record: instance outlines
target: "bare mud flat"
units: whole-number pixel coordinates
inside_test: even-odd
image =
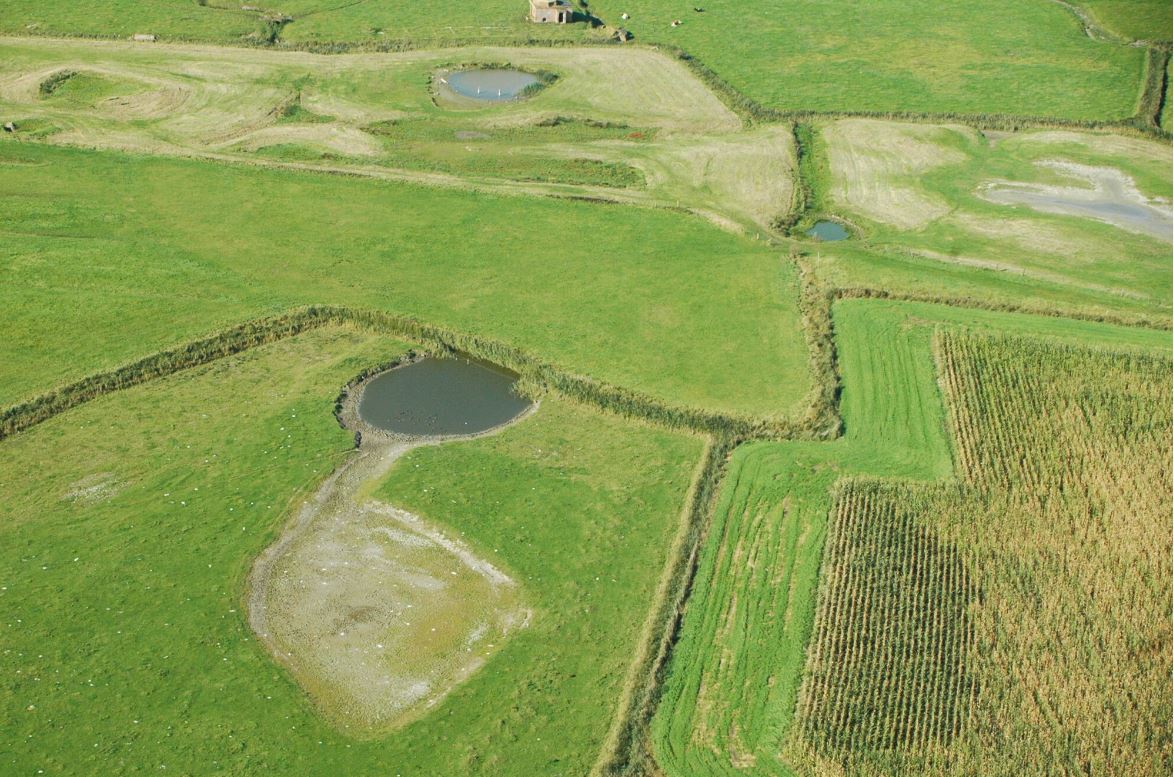
[[[430,709],[504,644],[508,635],[530,619],[515,581],[463,544],[417,516],[364,496],[364,491],[417,443],[380,441],[368,443],[331,476],[303,507],[278,541],[263,553],[253,569],[249,602],[249,623],[279,661],[287,666],[328,718],[355,733],[376,732],[404,724]]]
[[[1149,235],[1168,242],[1174,242],[1174,221],[1169,200],[1147,198],[1139,191],[1131,178],[1119,169],[1089,166],[1054,160],[1036,163],[1071,178],[1086,182],[1089,186],[1073,187],[1005,181],[997,181],[986,184],[979,191],[979,195],[990,202],[1007,205],[1024,205],[1043,212],[1094,219],[1128,231]]]
[[[521,588],[509,575],[460,540],[422,518],[370,497],[371,491],[401,457],[416,447],[479,436],[405,438],[374,428],[357,415],[365,387],[347,401],[343,414],[347,424],[362,431],[362,444],[299,509],[276,542],[262,553],[251,571],[247,606],[250,625],[276,659],[287,667],[328,719],[357,736],[374,735],[403,725],[426,713],[505,644],[510,634],[528,625],[531,615],[524,603]],[[529,413],[509,417],[509,424]],[[494,433],[500,425],[480,433]]]

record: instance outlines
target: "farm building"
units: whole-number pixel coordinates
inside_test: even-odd
[[[530,21],[541,23],[555,23],[559,24],[570,23],[573,19],[574,12],[568,0],[530,0]]]

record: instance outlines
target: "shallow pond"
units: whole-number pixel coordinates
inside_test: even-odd
[[[824,220],[816,222],[811,229],[807,230],[807,236],[823,241],[836,241],[843,240],[849,237],[849,232],[844,226],[836,222]]]
[[[384,373],[370,380],[364,387],[358,410],[361,419],[372,426],[399,434],[418,436],[440,436],[474,434],[488,430],[510,421],[529,407],[530,402],[512,392],[517,375],[493,365],[467,358],[438,358],[428,357]]]
[[[513,100],[528,87],[539,82],[537,77],[529,73],[506,69],[474,69],[454,72],[444,77],[444,81],[452,91],[464,97],[493,102]]]

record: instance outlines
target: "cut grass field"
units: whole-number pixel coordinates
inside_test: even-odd
[[[549,199],[499,196],[300,172],[274,171],[0,142],[0,165],[4,178],[2,302],[7,330],[0,351],[9,368],[0,377],[0,396],[6,404],[247,318],[302,304],[340,304],[389,310],[508,342],[559,365],[679,404],[774,415],[800,412],[811,384],[796,300],[793,268],[772,251],[682,214]],[[137,333],[132,340],[115,335],[130,328]]]
[[[427,718],[390,740],[358,741],[327,724],[253,636],[245,619],[243,597],[248,567],[282,528],[288,507],[310,491],[352,449],[351,433],[339,429],[330,411],[339,386],[360,370],[396,355],[405,346],[369,335],[328,328],[93,401],[7,441],[0,448],[0,567],[0,627],[4,629],[0,713],[7,739],[0,769],[12,773],[179,772],[384,774],[389,766],[407,774],[582,774],[593,762],[679,519],[683,495],[702,448],[700,440],[642,427],[548,398],[536,416],[494,437],[415,452],[399,463],[378,496],[438,523],[508,568],[534,608],[533,621]]]
[[[10,38],[0,41],[0,120],[16,123],[15,139],[30,138],[55,144],[196,157],[253,164],[287,163],[307,168],[463,188],[603,199],[637,205],[689,209],[732,231],[769,232],[771,222],[791,209],[792,143],[785,126],[743,131],[740,120],[679,62],[649,49],[461,48],[390,54],[322,55],[189,46],[144,47],[109,41],[54,41]],[[489,106],[436,99],[433,79],[468,63],[508,64],[557,75],[556,80],[528,99]],[[46,84],[63,93],[45,94]]]
[[[895,301],[845,300],[835,305],[836,340],[843,386],[844,437],[832,443],[756,443],[739,447],[732,459],[718,501],[652,730],[652,746],[664,768],[672,775],[801,774],[813,763],[801,727],[814,724],[795,717],[819,588],[820,566],[836,482],[845,477],[881,477],[892,483],[930,483],[951,478],[954,470],[946,414],[934,367],[933,340],[936,328],[1018,336],[1153,354],[1165,353],[1170,348],[1170,333],[1052,318]]]

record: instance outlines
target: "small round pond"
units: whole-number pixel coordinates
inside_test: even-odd
[[[836,241],[843,240],[849,237],[849,232],[843,225],[833,221],[822,220],[815,223],[812,228],[806,232],[807,236],[814,238],[821,241]]]
[[[517,416],[530,406],[530,402],[512,392],[518,376],[499,367],[467,357],[449,358],[427,357],[376,376],[365,384],[358,409],[359,418],[367,424],[393,433],[415,436],[442,436],[476,434],[504,424]]]
[[[451,73],[444,77],[444,82],[452,91],[461,96],[473,99],[494,102],[499,102],[513,100],[529,87],[539,83],[539,78],[529,73],[508,69],[471,69]]]

